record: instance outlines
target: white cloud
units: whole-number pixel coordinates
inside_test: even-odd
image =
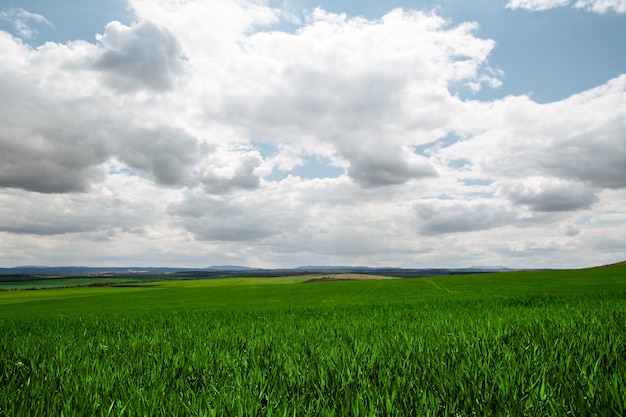
[[[547,10],[558,7],[562,7],[568,5],[572,0],[509,0],[505,8],[516,9],[524,9],[534,11],[542,11]]]
[[[477,106],[469,111],[471,118],[463,120],[471,135],[471,140],[461,141],[439,151],[439,155],[447,162],[462,159],[468,160],[474,169],[492,178],[512,178],[544,176],[576,181],[598,188],[626,188],[626,167],[623,163],[626,158],[626,145],[622,138],[626,127],[626,104],[624,97],[626,90],[626,76],[620,76],[601,86],[553,103],[541,104],[534,102],[527,97],[510,97],[487,104],[472,103]],[[472,129],[481,130],[476,134],[471,133]]]
[[[597,13],[603,14],[611,11],[617,13],[626,13],[626,0],[577,0],[573,7],[579,8]]]
[[[112,21],[96,42],[47,43],[35,49],[0,31],[0,218],[0,251],[15,263],[35,263],[28,253],[37,253],[42,263],[121,262],[201,266],[220,263],[274,266],[322,263],[404,266],[457,266],[517,263],[509,266],[548,266],[573,258],[590,263],[592,254],[576,257],[590,241],[601,254],[618,254],[617,231],[603,247],[600,230],[624,219],[623,192],[626,188],[625,107],[626,75],[556,103],[540,104],[523,95],[490,102],[464,100],[449,91],[460,83],[474,90],[497,87],[504,75],[490,67],[489,56],[496,42],[479,37],[476,23],[453,24],[434,13],[395,9],[379,19],[354,18],[317,9],[304,15],[294,31],[280,31],[280,23],[296,19],[275,8],[245,1],[129,1],[138,21],[128,26]],[[294,169],[317,156],[344,170],[336,178],[310,179],[296,177]],[[284,171],[285,179],[268,181],[273,168]]]
[[[44,25],[50,27],[54,27],[54,25],[42,15],[30,12],[21,8],[11,8],[0,11],[0,20],[2,20],[10,22],[19,36],[26,40],[30,40],[35,37],[38,33],[37,29],[33,26],[40,25]]]
[[[370,21],[360,18],[351,19],[316,9],[310,17],[309,24],[295,33],[273,32],[259,32],[241,40],[247,53],[233,60],[245,60],[240,66],[232,68],[229,77],[237,79],[215,95],[206,108],[208,114],[227,123],[241,125],[243,135],[264,138],[275,143],[294,142],[308,152],[330,145],[338,156],[349,164],[348,174],[356,181],[365,186],[384,184],[400,184],[412,178],[433,176],[434,170],[426,163],[399,150],[404,147],[437,138],[460,107],[459,99],[450,95],[447,85],[458,82],[479,83],[486,77],[483,71],[494,42],[473,36],[477,26],[471,23],[449,28],[446,21],[435,15],[395,10],[378,21]],[[251,68],[256,68],[257,77],[250,77],[246,72]],[[221,99],[221,106],[215,109],[215,101]]]
[[[258,151],[252,150],[230,150],[217,148],[205,156],[203,161],[199,164],[197,176],[205,191],[210,194],[222,194],[234,189],[247,189],[252,190],[260,187],[260,174],[256,171],[263,165],[263,160]]]
[[[626,13],[626,0],[577,0],[574,2],[571,0],[510,0],[505,7],[512,9],[524,9],[532,11],[543,11],[559,7],[562,7],[571,5],[576,8],[596,13],[603,14],[610,12],[619,13]]]
[[[0,186],[52,193],[88,190],[92,184],[103,181],[106,174],[102,164],[114,156],[159,182],[168,185],[185,183],[197,154],[196,141],[173,123],[155,118],[153,112],[162,112],[163,108],[142,100],[128,100],[118,97],[111,91],[102,90],[94,73],[81,65],[87,58],[99,52],[99,47],[79,43],[67,45],[47,44],[34,50],[0,32],[0,42],[7,47],[4,54],[7,58],[1,68],[0,94],[7,99],[0,102],[0,163]]]

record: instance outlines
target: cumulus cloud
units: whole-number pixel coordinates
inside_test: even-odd
[[[414,208],[419,232],[426,235],[466,232],[485,230],[505,225],[515,220],[515,213],[507,205],[497,201],[491,201],[486,199],[463,201],[452,201],[436,199],[425,199],[415,204]]]
[[[40,74],[33,67],[35,53],[26,46],[0,31],[0,58],[3,62],[0,68],[0,95],[4,98],[0,102],[0,186],[24,189],[41,192],[55,192],[86,191],[91,182],[102,179],[103,173],[97,166],[107,159],[108,144],[95,125],[89,111],[82,113],[84,102],[68,101],[50,96],[45,89],[39,88],[47,74],[42,70]],[[78,113],[86,116],[76,118]]]
[[[140,177],[116,174],[110,176],[97,187],[93,188],[90,193],[57,193],[52,195],[29,192],[17,189],[9,190],[5,189],[0,195],[0,231],[23,235],[41,235],[45,236],[84,233],[100,233],[102,237],[112,236],[121,231],[138,231],[149,225],[157,224],[160,220],[160,212],[172,197],[172,191],[156,189]],[[153,204],[157,200],[161,204]]]
[[[251,210],[246,207],[238,207],[223,201],[215,200],[213,201],[204,201],[201,216],[189,216],[181,218],[181,226],[192,233],[196,239],[207,241],[257,241],[280,233],[281,229],[275,226],[275,218],[269,213],[263,213],[259,210]],[[184,207],[182,214],[188,214],[192,207]]]
[[[181,201],[170,205],[169,213],[176,217],[178,223],[201,241],[256,241],[278,235],[298,228],[305,220],[305,211],[298,211],[301,201],[287,199],[280,195],[264,194],[261,202],[258,197],[242,194],[225,197],[208,195],[194,190],[187,193]]]
[[[206,154],[204,159],[199,165],[198,178],[206,192],[212,194],[222,194],[234,189],[254,190],[260,186],[260,174],[256,171],[263,164],[263,159],[258,151],[250,150],[236,150],[214,149],[212,153]]]
[[[541,104],[534,102],[527,97],[508,97],[472,111],[473,119],[465,119],[468,127],[482,125],[482,131],[472,136],[471,140],[460,141],[437,152],[447,162],[468,158],[473,168],[493,178],[511,178],[543,176],[578,181],[597,188],[626,188],[626,144],[622,138],[626,127],[626,103],[623,98],[626,91],[626,76],[622,75],[601,86],[553,103]]]
[[[626,188],[626,141],[625,75],[555,103],[539,104],[526,95],[491,101],[462,98],[450,92],[461,84],[471,91],[498,87],[505,77],[488,63],[495,41],[478,37],[477,23],[452,23],[435,13],[396,9],[375,20],[318,10],[304,12],[292,31],[280,30],[280,23],[297,21],[263,2],[222,1],[129,0],[138,21],[128,26],[112,21],[95,42],[47,43],[35,48],[6,33],[0,33],[0,249],[14,259],[26,259],[30,250],[69,260],[71,251],[92,252],[91,259],[116,261],[132,253],[149,260],[192,260],[195,266],[221,262],[271,266],[295,265],[299,263],[352,263],[390,265],[438,265],[454,256],[454,265],[494,264],[524,256],[547,262],[560,250],[564,259],[584,249],[584,238],[599,243],[601,234],[588,229],[623,223],[623,193]],[[317,158],[339,168],[333,178],[309,179],[295,175],[297,167]],[[279,179],[269,176],[273,169],[283,170]]]
[[[148,128],[133,129],[129,127],[124,128],[119,132],[121,137],[115,153],[119,159],[130,167],[146,174],[160,184],[170,186],[188,184],[191,179],[191,168],[199,157],[199,149],[198,141],[183,131],[165,125]]]
[[[197,140],[179,128],[154,120],[151,113],[155,107],[141,102],[120,106],[116,98],[105,93],[99,96],[96,81],[90,76],[91,72],[81,70],[79,63],[100,49],[94,46],[48,44],[35,50],[20,43],[0,32],[0,43],[6,47],[1,72],[0,93],[7,99],[0,102],[0,186],[49,193],[87,191],[92,184],[102,181],[107,173],[102,164],[113,156],[163,185],[179,185],[186,183],[197,155]],[[66,71],[73,71],[74,77],[65,76]]]
[[[363,187],[397,185],[413,179],[432,177],[437,173],[429,162],[404,150],[410,145],[438,135],[461,102],[449,94],[446,84],[459,81],[476,82],[494,42],[474,37],[475,25],[465,24],[453,27],[436,15],[395,10],[376,23],[315,10],[301,32],[229,32],[222,44],[233,42],[225,67],[216,67],[210,59],[215,51],[196,49],[186,41],[186,29],[156,13],[149,13],[157,22],[143,20],[129,27],[114,21],[107,26],[97,45],[78,42],[64,45],[50,43],[33,50],[7,37],[6,42],[19,52],[6,62],[19,58],[20,67],[11,68],[4,84],[8,96],[22,97],[5,115],[5,160],[46,159],[30,172],[5,163],[2,185],[44,192],[86,191],[90,185],[103,179],[102,163],[113,156],[135,171],[163,185],[186,185],[198,180],[209,193],[221,193],[236,189],[257,189],[264,158],[231,150],[218,156],[202,155],[200,143],[207,143],[207,149],[218,149],[222,140],[235,146],[260,137],[283,148],[295,143],[302,153],[332,158],[341,166],[349,167],[347,174]],[[274,22],[277,17],[271,9],[246,5],[261,13],[251,20],[244,12],[240,29],[247,31],[256,24]],[[183,49],[189,49],[187,83],[174,90],[176,77],[181,74]],[[213,8],[193,1],[194,8],[181,7],[182,18],[176,22],[194,18],[183,12],[208,14]],[[35,123],[25,123],[30,102],[39,102]],[[144,91],[128,101],[123,96]],[[169,90],[168,100],[158,97]]]
[[[229,61],[228,74],[220,73],[224,88],[218,91],[206,91],[207,85],[197,85],[211,100],[200,99],[208,118],[241,127],[240,134],[276,144],[297,144],[305,153],[314,154],[321,148],[350,165],[348,175],[365,187],[400,184],[410,179],[433,176],[434,170],[427,162],[407,155],[401,150],[405,147],[435,139],[461,108],[460,100],[449,93],[448,86],[453,83],[471,83],[483,85],[489,73],[487,57],[494,45],[493,41],[475,37],[476,24],[452,25],[437,15],[398,9],[391,12],[377,22],[333,14],[317,9],[309,17],[307,24],[294,33],[272,31],[254,33],[239,40],[245,51]],[[202,65],[209,72],[216,70],[205,61],[199,62],[192,55],[190,65]],[[249,68],[255,68],[256,77],[248,76]]]
[[[520,205],[525,205],[535,211],[545,212],[572,211],[587,209],[594,203],[599,200],[593,189],[580,182],[576,182],[550,178],[527,178],[523,180],[504,182],[499,184],[500,193],[510,200],[513,204]]]
[[[103,35],[96,36],[102,47],[92,64],[92,68],[102,72],[106,84],[118,91],[123,92],[135,91],[143,88],[158,91],[164,91],[171,88],[177,75],[181,73],[182,69],[180,45],[176,39],[166,28],[162,28],[149,21],[143,21],[133,26],[129,27],[114,21],[107,25]]]
[[[578,0],[574,1],[570,0],[510,0],[505,7],[512,9],[524,9],[534,11],[543,11],[559,7],[573,5],[573,7],[596,13],[603,14],[609,12],[622,13],[626,13],[626,0]]]
[[[404,155],[396,155],[385,152],[386,150],[373,151],[368,152],[366,148],[362,155],[356,154],[351,159],[351,164],[347,171],[348,175],[352,178],[359,184],[365,187],[376,187],[402,184],[412,179],[420,179],[436,176],[436,172],[433,166],[424,158],[412,154]]]

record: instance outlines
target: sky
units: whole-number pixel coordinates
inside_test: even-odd
[[[284,269],[301,265],[340,265],[405,268],[491,266],[518,268],[577,268],[626,260],[626,0],[337,1],[275,0],[123,0],[81,1],[11,0],[0,5],[0,267],[39,265],[208,267],[215,264]]]

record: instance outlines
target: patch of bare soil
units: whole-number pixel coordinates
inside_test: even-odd
[[[310,279],[306,281],[303,282],[307,283],[322,282],[337,281],[346,281],[350,279],[346,278],[340,278],[325,276],[321,277],[319,277]]]
[[[138,287],[142,288],[147,287],[156,287],[161,285],[159,284],[139,284],[125,283],[127,284],[121,283],[123,284],[113,284],[110,286],[115,287]]]
[[[396,279],[395,277],[381,276],[376,275],[358,274],[339,274],[335,275],[330,275],[318,276],[303,282],[306,283],[324,282],[337,281],[363,280],[375,280]]]

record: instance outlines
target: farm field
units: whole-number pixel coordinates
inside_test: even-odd
[[[131,286],[73,288],[0,292],[0,416],[79,415],[151,416],[190,415],[326,415],[535,416],[558,415],[590,416],[625,415],[626,395],[626,264],[606,267],[563,271],[528,271],[491,274],[404,279],[307,282],[312,277],[246,278],[135,283]]]
[[[0,281],[0,291],[19,290],[57,289],[62,288],[85,286],[97,286],[105,284],[112,285],[117,283],[121,284],[126,283],[142,283],[140,282],[156,280],[152,277],[140,280],[136,278],[127,278],[123,277],[102,279],[104,278],[85,277],[77,278],[55,277],[43,277],[35,280],[15,281]]]

